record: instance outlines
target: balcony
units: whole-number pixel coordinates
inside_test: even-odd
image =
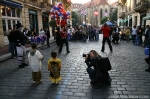
[[[38,4],[37,0],[25,0],[25,3],[29,4],[33,6],[38,6]]]
[[[134,9],[135,11],[140,13],[141,12],[146,11],[148,6],[148,2],[144,0],[142,0],[142,1],[136,4]]]
[[[41,8],[45,8],[49,9],[53,6],[47,2],[44,2],[44,0],[43,1],[42,3],[41,1]]]
[[[124,18],[125,16],[125,12],[120,12],[119,14],[119,18]]]

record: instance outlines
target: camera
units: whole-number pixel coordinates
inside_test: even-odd
[[[91,56],[89,54],[83,54],[83,57],[87,57],[85,56],[88,55],[89,58]]]

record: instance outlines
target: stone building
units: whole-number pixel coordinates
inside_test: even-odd
[[[51,30],[49,26],[49,22],[51,19],[49,15],[49,12],[53,4],[54,6],[55,2],[57,2],[61,1],[64,5],[65,10],[70,11],[71,11],[71,3],[66,0],[0,0],[0,12],[1,10],[0,17],[0,47],[2,47],[8,44],[8,40],[6,34],[9,29],[11,29],[15,28],[15,24],[19,23],[18,22],[22,23],[24,28],[26,27],[27,28],[30,30],[36,29],[39,32],[40,29],[43,28],[49,28]],[[51,34],[52,36],[52,33]]]
[[[134,25],[138,26],[139,25],[143,26],[145,28],[146,25],[150,24],[150,10],[149,3],[150,5],[150,0],[118,0],[118,25],[121,26],[126,26],[133,27]]]
[[[110,17],[110,6],[107,1],[108,0],[91,0],[91,1],[86,3],[81,6],[80,10],[82,11],[84,9],[86,13],[87,14],[81,14],[80,17],[80,25],[83,21],[84,22],[88,23],[92,25],[98,26],[102,25],[100,23],[100,19],[106,16],[109,17]],[[98,15],[94,15],[95,11],[97,14]]]

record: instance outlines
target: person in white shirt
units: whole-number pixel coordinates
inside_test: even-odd
[[[34,83],[39,84],[41,83],[41,67],[42,65],[41,60],[45,59],[44,58],[42,54],[41,55],[40,51],[37,50],[37,47],[36,43],[31,43],[31,46],[32,48],[28,54],[28,57],[29,65],[31,68],[32,74],[32,78]]]
[[[136,26],[133,26],[132,31],[132,43],[135,44],[136,44],[136,40],[135,39],[137,34],[137,30]]]

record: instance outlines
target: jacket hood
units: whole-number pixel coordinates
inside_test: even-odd
[[[35,56],[34,55],[36,51],[37,50],[31,50],[30,53],[31,56]]]

